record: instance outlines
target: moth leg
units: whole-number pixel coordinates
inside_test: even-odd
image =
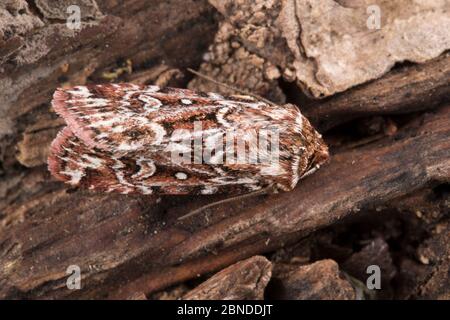
[[[317,163],[315,166],[309,169],[302,175],[301,179],[302,179],[312,174],[317,171],[320,167],[319,163],[318,165]]]

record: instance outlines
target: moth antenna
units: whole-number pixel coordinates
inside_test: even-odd
[[[215,206],[233,201],[240,199],[244,199],[249,197],[258,196],[256,195],[267,193],[267,191],[274,187],[271,185],[266,188],[249,193],[242,195],[240,195],[229,198],[214,202],[210,204],[201,207],[188,213],[188,214],[182,216],[177,219],[181,221],[188,218],[198,214],[207,209]]]
[[[250,96],[254,98],[262,101],[270,105],[277,105],[265,98],[255,94],[253,94],[245,90],[241,89],[238,88],[228,84],[220,82],[214,79],[213,78],[203,74],[190,68],[187,68],[188,71],[206,80],[214,83],[227,89],[232,90],[244,95]]]

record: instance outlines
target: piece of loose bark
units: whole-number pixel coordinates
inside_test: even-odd
[[[284,78],[289,81],[296,81],[299,86],[314,97],[325,97],[381,76],[385,73],[397,62],[409,61],[422,62],[436,57],[450,47],[450,20],[448,12],[450,5],[447,1],[429,0],[412,3],[408,0],[393,1],[387,0],[363,0],[351,5],[334,0],[286,0],[282,1],[264,0],[245,0],[237,3],[232,0],[209,0],[237,30],[238,35],[248,50],[258,54],[273,64],[281,68]]]
[[[55,118],[55,116],[49,113],[35,115],[34,123],[31,123],[26,129],[21,140],[17,143],[17,151],[16,158],[21,164],[27,167],[33,167],[46,164],[49,152],[49,146],[57,134],[65,124],[61,119]]]
[[[354,119],[373,115],[404,114],[434,108],[450,100],[450,53],[445,53],[439,57],[421,64],[406,65],[391,71],[382,77],[370,82],[356,87],[331,97],[318,101],[304,101],[299,104],[302,111],[315,126],[322,131],[326,131],[336,126]]]
[[[128,300],[147,300],[147,298],[144,293],[140,292],[138,292],[128,298]]]
[[[32,14],[26,1],[24,0],[14,0],[12,1],[2,1],[0,4],[0,43],[5,40],[5,42],[18,36],[24,36],[29,32],[44,25],[43,21],[39,17]],[[0,55],[0,63],[2,60],[2,55]],[[16,18],[20,15],[20,19]]]
[[[372,265],[380,266],[381,288],[383,291],[384,296],[390,296],[391,285],[390,283],[396,273],[396,269],[393,263],[388,244],[383,239],[379,238],[373,240],[360,251],[355,253],[348,259],[340,265],[342,269],[352,276],[365,283],[370,274],[367,273],[367,268]]]
[[[294,242],[317,229],[324,227],[366,208],[375,208],[407,194],[450,181],[450,107],[439,108],[435,113],[422,116],[409,125],[400,129],[395,135],[363,147],[333,155],[331,162],[312,176],[305,179],[291,192],[232,201],[225,206],[216,206],[182,221],[176,219],[203,205],[222,198],[216,197],[150,197],[96,194],[81,191],[66,193],[63,186],[49,179],[48,173],[37,175],[39,170],[30,171],[36,174],[32,180],[28,174],[18,178],[6,177],[0,183],[16,179],[5,191],[8,205],[0,216],[0,298],[22,297],[35,298],[54,297],[89,298],[128,297],[136,292],[152,293],[205,273],[214,271],[251,256],[274,250]],[[79,265],[83,276],[82,289],[71,291],[66,288],[66,268],[73,264]]]
[[[311,264],[297,267],[291,266],[291,271],[286,273],[286,268],[279,268],[275,264],[273,279],[268,288],[268,294],[271,299],[294,300],[355,300],[355,292],[351,284],[340,276],[339,268],[336,262],[332,260],[322,260]]]
[[[157,292],[154,293],[148,296],[149,300],[178,300],[182,299],[183,296],[191,290],[192,286],[188,287],[185,283],[181,283],[181,284],[167,288],[161,291]]]
[[[236,263],[222,270],[183,296],[183,299],[190,300],[262,300],[264,297],[264,291],[272,275],[272,263],[263,256],[255,256]]]
[[[95,0],[61,0],[57,1],[47,0],[34,0],[36,6],[41,13],[45,19],[55,19],[66,20],[70,15],[67,11],[70,6],[75,5],[80,8],[80,18],[85,21],[91,19],[95,19],[101,17],[102,15]]]

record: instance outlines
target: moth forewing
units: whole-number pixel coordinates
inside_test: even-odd
[[[244,193],[256,191],[273,185],[284,191],[292,190],[302,176],[324,163],[328,158],[328,150],[320,136],[295,105],[289,104],[280,106],[245,96],[233,96],[225,97],[215,93],[202,93],[184,89],[162,88],[129,84],[107,84],[103,85],[80,86],[68,89],[58,89],[54,96],[53,105],[56,112],[66,120],[67,126],[53,142],[49,159],[49,169],[55,177],[75,186],[81,186],[96,190],[110,192],[152,194],[183,194]]]

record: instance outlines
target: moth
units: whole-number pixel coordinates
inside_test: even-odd
[[[272,186],[278,190],[291,191],[300,179],[318,169],[329,158],[328,149],[321,137],[294,104],[277,105],[246,95],[223,96],[215,93],[203,93],[185,89],[163,88],[123,83],[81,86],[65,89],[57,89],[53,96],[52,107],[67,123],[52,143],[48,160],[49,170],[53,176],[71,185],[106,192],[149,194],[205,194],[226,193],[237,194],[253,192]]]

